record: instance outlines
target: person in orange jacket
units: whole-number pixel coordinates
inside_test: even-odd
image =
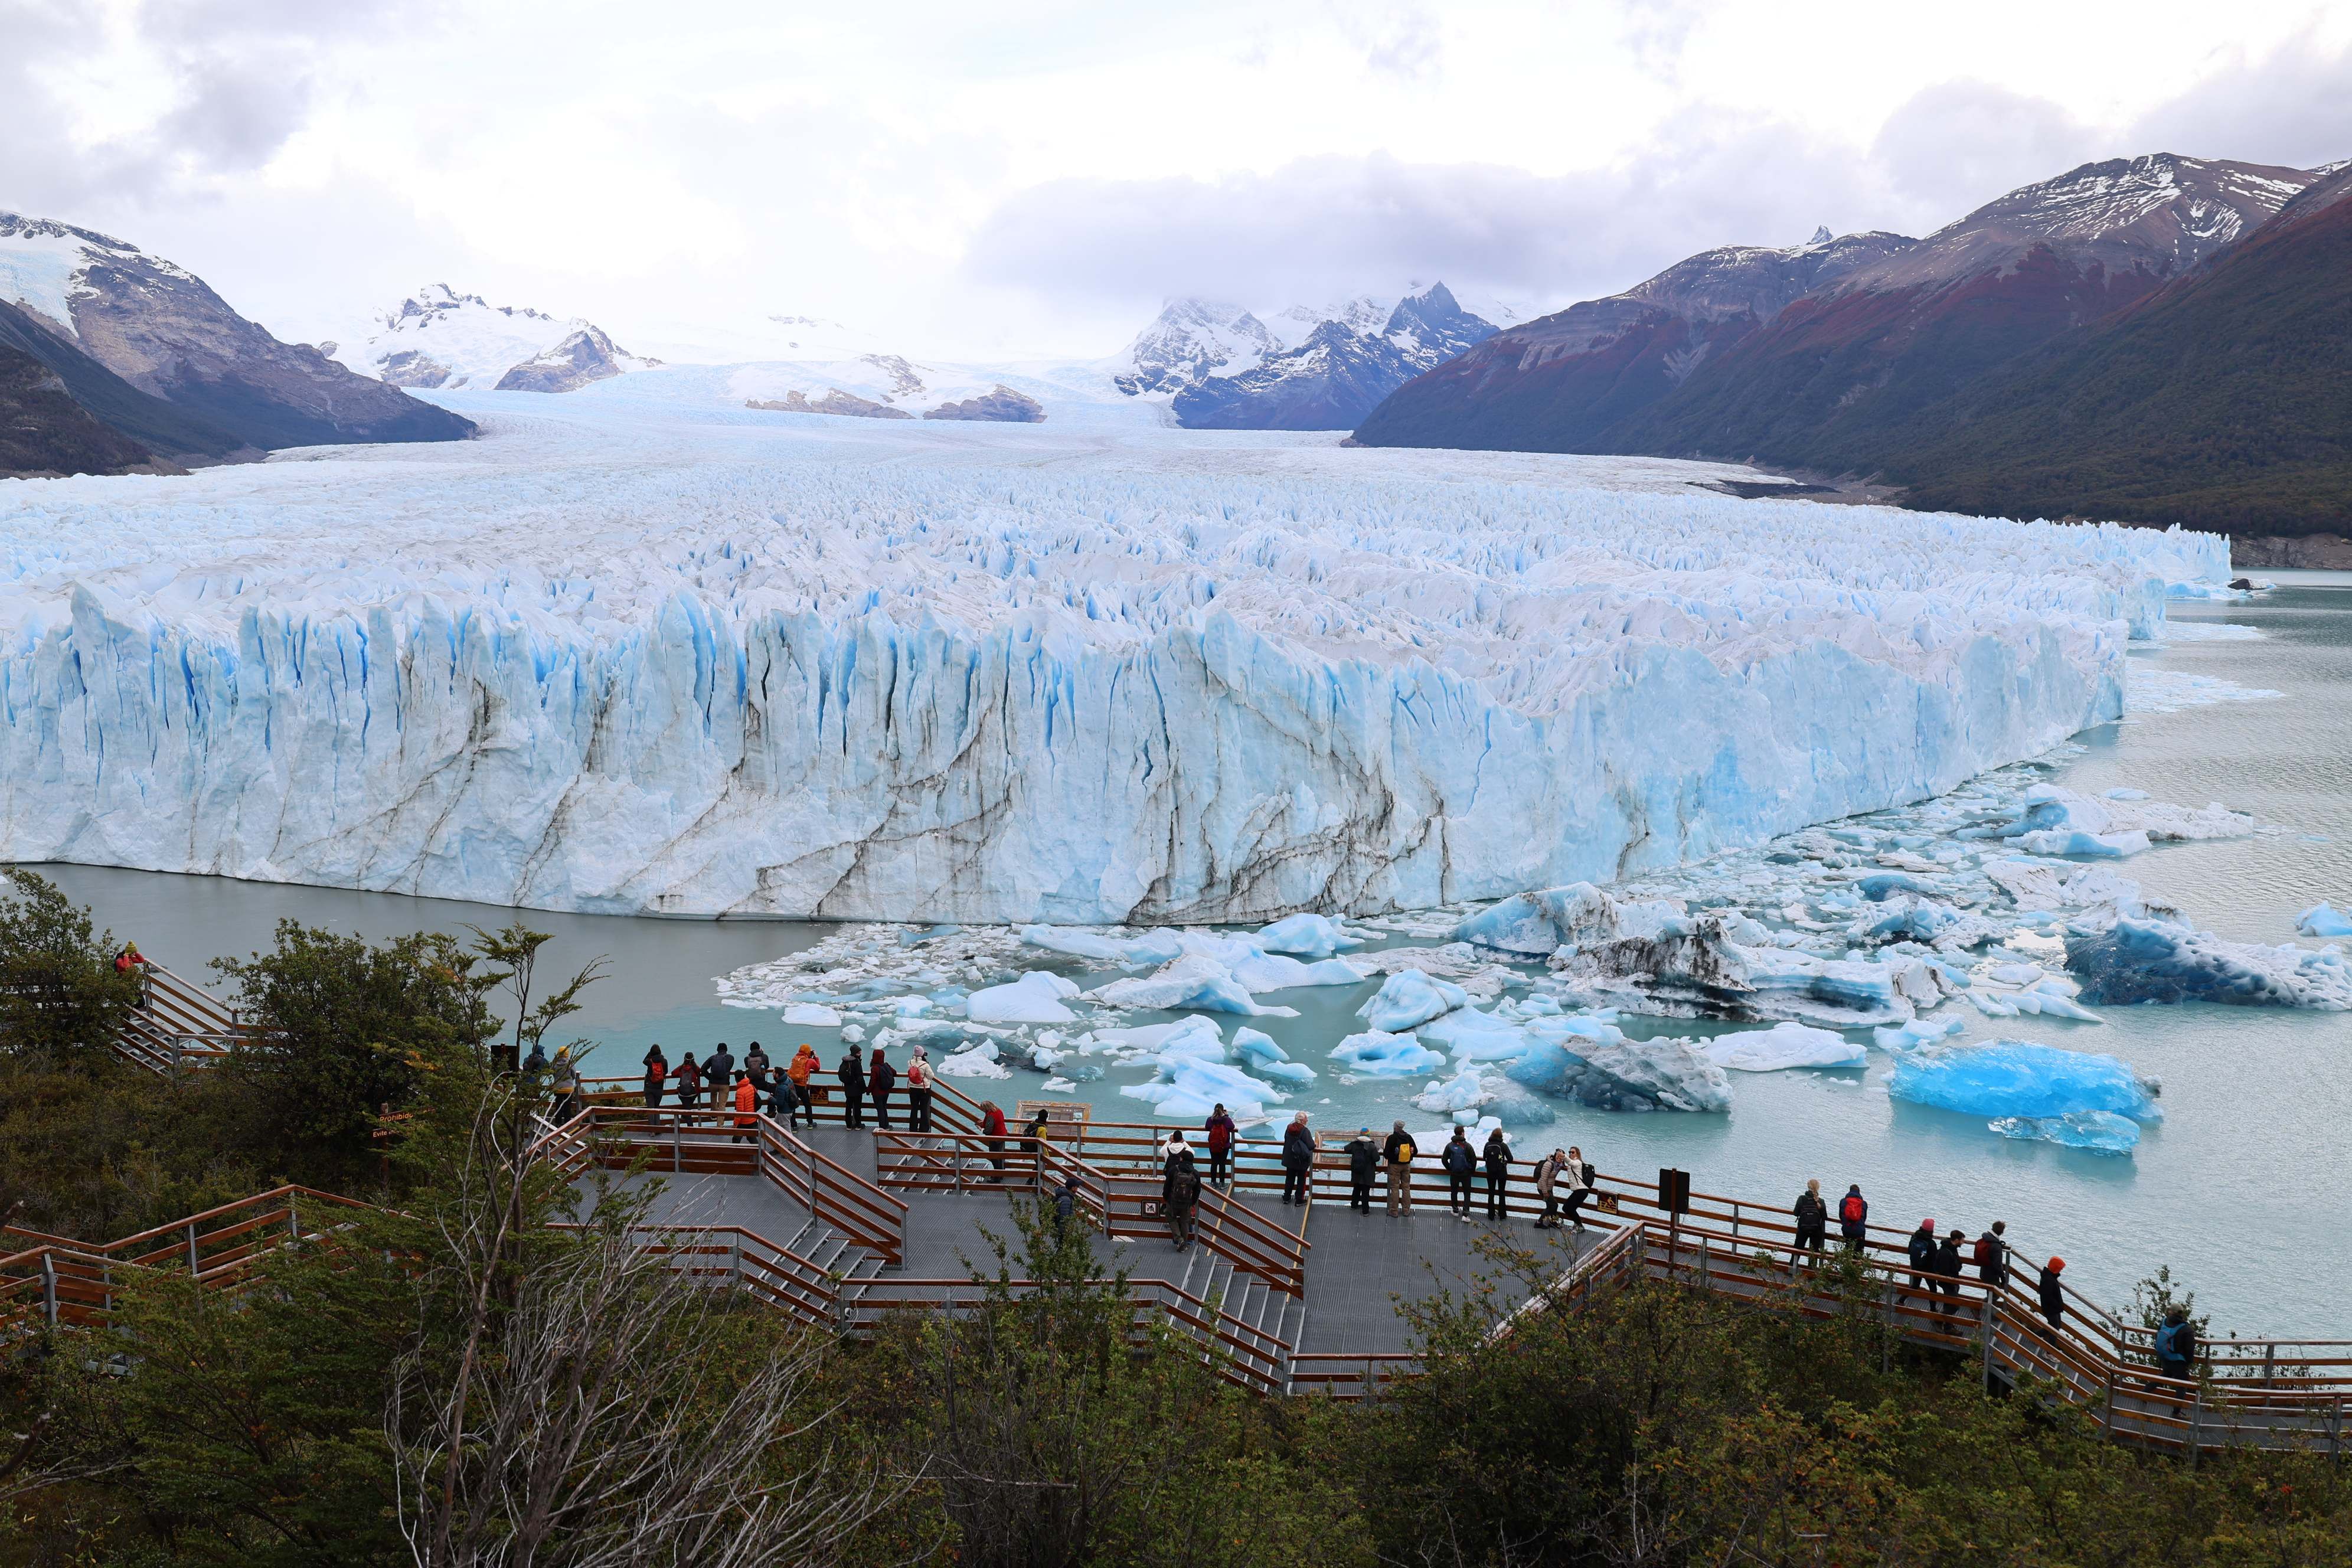
[[[798,1127],[805,1115],[807,1126],[814,1127],[815,1122],[811,1079],[820,1067],[820,1060],[810,1043],[802,1042],[784,1071],[792,1088],[790,1124]]]
[[[749,1071],[738,1071],[732,1089],[736,1129],[732,1141],[738,1142],[756,1142],[758,1094]]]

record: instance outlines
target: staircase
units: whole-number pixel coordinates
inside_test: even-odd
[[[1289,1392],[1293,1354],[1302,1340],[1306,1310],[1304,1300],[1276,1290],[1255,1276],[1236,1268],[1231,1261],[1197,1242],[1187,1250],[1186,1268],[1176,1289],[1213,1309],[1226,1350],[1252,1384],[1265,1392]]]

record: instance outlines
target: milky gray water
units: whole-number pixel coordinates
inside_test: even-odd
[[[2352,1338],[2352,1246],[2347,1246],[2346,1131],[2352,1126],[2352,1015],[2203,1005],[2100,1008],[2105,1024],[1980,1017],[1953,1003],[1971,1038],[2031,1038],[2116,1055],[2163,1081],[2164,1122],[2147,1129],[2136,1156],[2123,1159],[1998,1138],[1979,1119],[1891,1101],[1879,1053],[1866,1071],[1736,1074],[1731,1115],[1617,1115],[1563,1105],[1554,1129],[1521,1134],[1520,1145],[1577,1142],[1605,1169],[1634,1176],[1678,1164],[1707,1191],[1786,1204],[1813,1176],[1833,1194],[1859,1180],[1881,1220],[1908,1225],[1928,1215],[1972,1232],[2002,1218],[2026,1254],[2066,1256],[2070,1282],[2116,1302],[2160,1262],[2194,1286],[2220,1331]],[[2126,784],[2185,805],[2219,801],[2288,830],[2247,839],[2158,847],[2119,868],[2221,936],[2272,943],[2293,940],[2294,912],[2321,900],[2352,900],[2352,574],[2278,574],[2279,591],[2250,604],[2174,606],[2175,621],[2227,621],[2261,629],[2261,640],[2184,642],[2133,655],[2165,668],[2282,692],[2279,700],[2189,707],[2089,731],[2054,781],[2089,795]],[[553,967],[605,955],[611,970],[576,1021],[595,1070],[631,1072],[648,1041],[699,1050],[714,1040],[816,1041],[832,1060],[833,1032],[784,1028],[775,1012],[719,1006],[713,977],[814,945],[832,928],[779,922],[702,921],[528,913],[529,924],[554,933]],[[53,867],[55,879],[158,961],[195,975],[211,956],[264,946],[280,915],[380,938],[424,927],[505,924],[511,911],[452,902],[89,868]],[[1372,985],[1283,993],[1301,1017],[1255,1020],[1298,1058],[1320,1067]],[[1402,1114],[1417,1128],[1436,1119],[1402,1108],[1420,1081],[1320,1086],[1302,1100],[1322,1125],[1349,1129]],[[1106,1119],[1141,1120],[1145,1107],[1116,1092],[1134,1073],[1081,1086]],[[1628,1020],[1628,1032],[1698,1034],[1689,1022]],[[1009,1089],[1034,1097],[1037,1082],[1024,1073]]]

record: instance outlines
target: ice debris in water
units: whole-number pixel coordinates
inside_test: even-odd
[[[2040,1043],[2004,1039],[1987,1043],[1931,1047],[1898,1058],[1888,1089],[1893,1098],[1978,1116],[2048,1118],[2083,1110],[2109,1111],[2144,1121],[2161,1119],[2156,1099],[2158,1085],[2113,1056],[2071,1051]]]
[[[2002,1117],[1988,1122],[1990,1130],[2011,1139],[2044,1142],[2100,1153],[2130,1155],[2137,1147],[2141,1135],[2139,1124],[2126,1116],[2103,1110],[2072,1111],[2057,1117]]]
[[[2083,999],[2098,1004],[2207,1002],[2233,1005],[2299,1007],[2333,1011],[2352,1010],[2352,973],[2340,949],[2331,946],[2316,952],[2289,944],[2273,947],[2231,942],[2170,920],[2125,918],[2068,937],[2067,967],[2081,979]]]
[[[1410,1035],[1375,1030],[1347,1036],[1330,1052],[1331,1058],[1344,1064],[1360,1076],[1381,1078],[1403,1078],[1418,1076],[1444,1064],[1444,1058],[1423,1046]]]
[[[2169,585],[2227,582],[2222,536],[1836,507],[1800,516],[1627,477],[1608,460],[1402,453],[1370,469],[1328,450],[1056,422],[1012,434],[761,426],[675,405],[646,421],[638,391],[546,404],[417,462],[414,447],[343,447],[320,461],[214,470],[197,489],[68,479],[13,484],[0,499],[0,679],[9,779],[0,858],[77,858],[578,910],[969,921],[1265,920],[1320,901],[1367,913],[1634,871],[1932,793],[2123,712],[2126,637],[2160,634]]]
[[[1201,953],[1177,958],[1149,977],[1130,977],[1109,983],[1086,994],[1101,1005],[1137,1009],[1195,1009],[1248,1016],[1296,1016],[1295,1009],[1260,1005],[1225,964]]]
[[[1394,1034],[1414,1028],[1454,1009],[1467,1006],[1470,998],[1463,988],[1445,981],[1433,979],[1418,970],[1407,970],[1391,974],[1377,993],[1357,1011],[1375,1033]]]
[[[975,991],[966,999],[967,1016],[974,1022],[1053,1024],[1076,1022],[1077,1016],[1063,1002],[1079,994],[1078,985],[1064,977],[1044,972],[1033,971],[1024,973],[1017,982]]]
[[[1630,1040],[1612,1026],[1582,1019],[1562,1019],[1540,1035],[1529,1050],[1503,1070],[1509,1079],[1529,1089],[1603,1110],[1723,1112],[1730,1110],[1730,1089],[1726,1073],[1690,1041],[1676,1039]]]
[[[801,1003],[786,1005],[782,1014],[782,1021],[789,1026],[803,1027],[838,1027],[842,1023],[842,1016],[835,1008],[814,1004]]]
[[[2352,937],[2352,915],[2336,910],[2330,902],[2324,900],[2318,904],[2299,913],[2297,917],[2297,931],[2302,935],[2317,938]]]
[[[1934,1020],[1915,1020],[1898,1025],[1877,1026],[1873,1032],[1874,1041],[1883,1049],[1894,1052],[1906,1051],[1935,1043],[1959,1033],[1965,1028],[1964,1021],[1955,1016]]]
[[[937,1071],[943,1076],[957,1078],[1002,1079],[1011,1078],[1011,1072],[999,1061],[997,1046],[993,1040],[982,1039],[961,1051],[950,1055],[939,1062]]]
[[[1244,1026],[1236,1030],[1231,1048],[1243,1066],[1254,1075],[1284,1083],[1301,1084],[1314,1081],[1318,1075],[1311,1067],[1290,1059],[1285,1050],[1270,1037],[1257,1030]]]
[[[1866,1059],[1866,1048],[1831,1031],[1785,1022],[1765,1030],[1745,1031],[1719,1036],[1700,1044],[1701,1054],[1717,1066],[1737,1071],[1763,1072],[1795,1068],[1843,1067],[1859,1065]]]
[[[1338,921],[1318,914],[1301,912],[1278,920],[1255,934],[1255,945],[1267,953],[1283,953],[1313,958],[1327,958],[1339,952],[1362,945],[1362,940],[1348,932]]]

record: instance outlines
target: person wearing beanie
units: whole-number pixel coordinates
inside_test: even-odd
[[[2041,1272],[2039,1283],[2039,1302],[2042,1314],[2054,1333],[2062,1329],[2065,1305],[2060,1278],[2066,1265],[2062,1258],[2052,1257]]]

